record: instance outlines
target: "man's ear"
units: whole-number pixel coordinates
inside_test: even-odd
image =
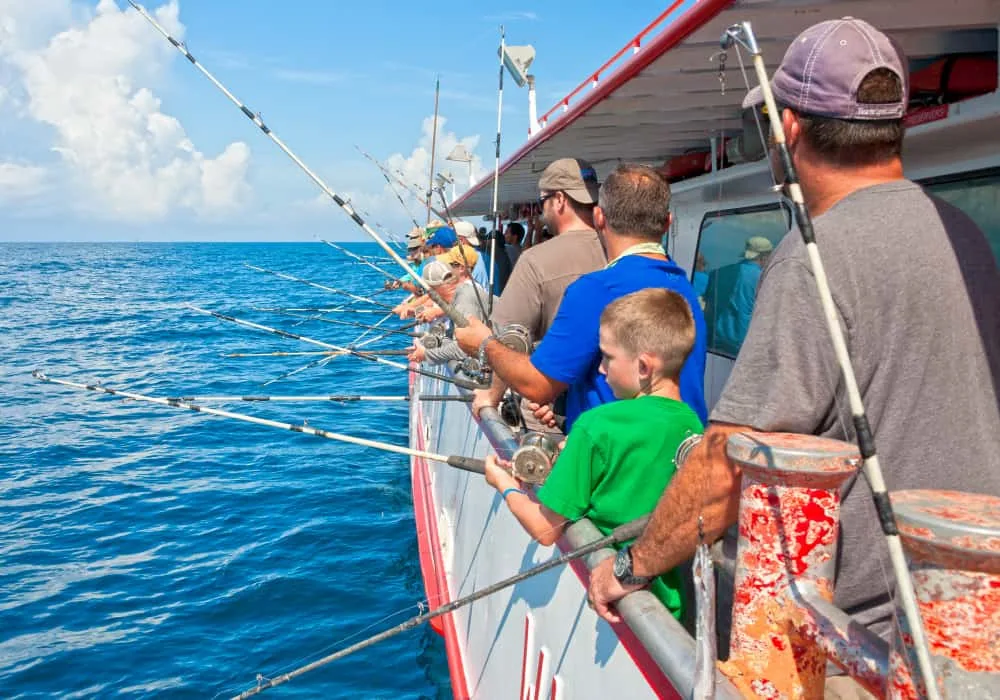
[[[782,126],[785,133],[786,142],[790,150],[795,146],[801,137],[801,126],[799,120],[791,109],[785,108],[782,112]]]
[[[596,230],[603,231],[606,225],[606,219],[603,211],[599,205],[594,207],[593,212],[593,217]]]

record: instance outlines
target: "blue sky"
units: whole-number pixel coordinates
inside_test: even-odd
[[[319,236],[355,240],[364,236],[333,204],[319,199],[317,188],[123,1],[0,0],[0,83],[0,240],[312,240]],[[543,113],[658,15],[666,3],[634,0],[609,10],[607,2],[543,3],[531,4],[369,2],[354,3],[173,0],[146,5],[172,30],[182,34],[192,53],[265,120],[320,175],[383,226],[404,231],[408,219],[376,170],[355,151],[355,144],[392,163],[414,181],[425,168],[435,76],[442,78],[438,159],[460,139],[479,157],[478,169],[493,169],[499,24],[506,26],[508,43],[535,45],[539,112]],[[505,82],[503,154],[514,152],[527,135],[527,92]],[[466,166],[450,164],[462,188]]]

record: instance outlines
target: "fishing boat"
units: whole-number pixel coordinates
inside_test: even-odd
[[[1000,97],[997,93],[998,0],[914,0],[904,5],[878,0],[819,2],[815,0],[697,0],[674,3],[539,119],[539,127],[499,168],[499,210],[516,221],[537,201],[539,172],[560,157],[580,157],[594,164],[601,179],[623,160],[655,165],[672,181],[674,224],[664,241],[670,256],[689,272],[696,287],[703,290],[710,337],[705,387],[710,406],[719,398],[742,339],[715,330],[716,298],[724,293],[726,268],[738,259],[749,237],[759,236],[775,246],[790,229],[793,216],[774,184],[760,128],[740,106],[748,88],[757,84],[745,55],[720,47],[720,37],[732,24],[751,22],[770,74],[794,36],[817,21],[848,16],[861,17],[897,40],[911,61],[911,97],[905,155],[906,175],[968,212],[988,235],[995,255],[1000,259]],[[453,694],[457,698],[518,698],[687,697],[694,691],[696,647],[691,628],[674,620],[650,594],[637,591],[619,604],[625,623],[608,626],[586,604],[588,572],[608,551],[524,581],[432,621],[446,645]],[[429,604],[440,605],[557,556],[559,551],[534,544],[483,477],[420,458],[412,459],[412,487],[422,573]],[[412,376],[410,447],[446,454],[538,457],[538,440],[527,442],[494,411],[484,410],[477,421],[465,403],[420,402],[420,395],[461,391],[434,378]],[[887,651],[853,639],[838,662],[876,692],[889,692]],[[454,216],[489,215],[493,210],[493,176],[481,180],[451,206]],[[557,547],[565,552],[597,536],[596,529],[585,520],[574,524]],[[717,670],[712,694],[734,698],[748,690]],[[995,610],[984,613],[982,634],[997,636]],[[717,554],[726,571],[725,552]]]

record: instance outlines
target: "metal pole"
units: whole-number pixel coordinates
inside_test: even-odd
[[[794,216],[808,255],[834,351],[843,376],[860,452],[864,462],[864,471],[871,488],[881,528],[886,538],[900,602],[913,637],[915,651],[929,699],[939,700],[940,696],[935,678],[925,631],[918,610],[913,582],[908,571],[896,521],[878,458],[874,437],[865,409],[816,240],[812,220],[805,203],[797,171],[793,163],[761,51],[749,22],[744,22],[730,27],[722,37],[722,48],[729,48],[735,40],[748,49],[752,57],[755,71],[765,102],[774,140],[786,177],[785,191],[793,203]]]
[[[494,223],[494,234],[500,231],[499,192],[499,183],[501,147],[503,89],[505,38],[505,31],[503,25],[500,25],[500,47],[498,91],[497,127],[495,157],[495,166],[492,204]],[[494,291],[496,240],[496,235],[491,235],[489,282],[489,314],[492,314]]]
[[[430,162],[429,181],[427,196],[427,215],[426,224],[429,225],[431,220],[431,207],[430,203],[434,186],[435,162],[439,103],[440,77],[436,79],[435,95],[434,112],[432,128],[432,138]]]

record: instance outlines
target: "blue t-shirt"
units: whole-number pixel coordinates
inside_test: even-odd
[[[429,260],[434,258],[425,258],[419,262],[421,263],[415,265],[411,264],[415,271],[418,275],[422,275],[423,270],[426,264]],[[412,282],[414,281],[412,277],[408,272],[404,276],[399,279],[400,282]]]
[[[472,279],[484,289],[489,289],[489,274],[482,254],[479,254],[472,270]]]
[[[762,272],[761,266],[751,260],[744,260],[738,264],[736,278],[731,297],[727,300],[721,300],[715,322],[715,342],[720,348],[737,354],[747,334],[755,302],[756,293]]]
[[[590,408],[616,400],[613,393],[599,369],[602,355],[599,346],[600,316],[606,306],[617,298],[647,288],[664,288],[680,293],[690,305],[695,323],[695,344],[680,373],[680,390],[682,399],[695,411],[703,424],[707,423],[707,410],[704,394],[704,378],[706,359],[706,326],[696,292],[682,269],[672,261],[629,254],[611,267],[581,276],[567,288],[552,325],[531,357],[532,364],[547,377],[569,385],[566,396],[566,433],[579,415]]]

